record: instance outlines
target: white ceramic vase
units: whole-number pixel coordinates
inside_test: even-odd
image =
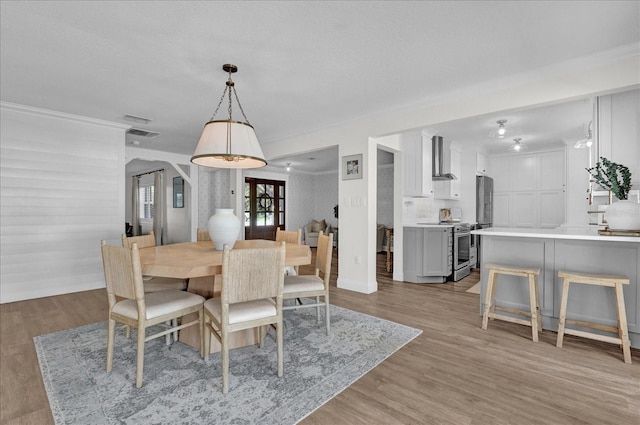
[[[606,208],[605,217],[609,229],[614,230],[640,230],[640,204],[630,200],[621,200],[613,203]]]
[[[241,225],[240,219],[234,215],[234,209],[216,209],[214,214],[208,221],[208,231],[211,239],[214,243],[216,250],[223,250],[226,243],[232,250],[235,242],[238,238]]]

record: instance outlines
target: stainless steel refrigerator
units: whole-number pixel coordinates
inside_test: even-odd
[[[476,176],[476,222],[475,229],[479,229],[492,227],[493,217],[493,179],[486,176]],[[481,237],[477,235],[472,235],[471,246],[472,244],[472,249],[475,253],[476,265],[471,264],[471,268],[480,267],[481,261]]]
[[[491,177],[483,176],[476,176],[476,221],[479,228],[491,227],[493,220],[493,180]]]

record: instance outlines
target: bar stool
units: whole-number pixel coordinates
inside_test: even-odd
[[[557,338],[557,347],[562,347],[564,334],[568,334],[582,337],[621,345],[625,363],[631,364],[630,341],[628,333],[626,313],[622,286],[631,283],[626,276],[618,275],[592,274],[567,271],[559,271],[558,275],[563,281],[561,304]],[[608,326],[594,323],[566,319],[566,315],[569,287],[571,282],[576,283],[608,287],[614,288],[615,292],[617,312],[617,327]],[[619,337],[618,338],[572,329],[565,328],[566,323],[617,333]]]
[[[532,327],[532,338],[534,342],[538,342],[538,332],[542,332],[542,326],[537,279],[540,272],[540,268],[525,268],[494,264],[487,264],[486,267],[489,272],[487,290],[485,296],[484,309],[482,325],[482,329],[486,331],[489,318],[502,320]],[[522,310],[496,306],[495,301],[496,298],[498,274],[527,277],[529,286],[529,294],[530,310],[529,312]],[[507,312],[530,317],[530,321],[506,315],[495,313],[495,310]]]

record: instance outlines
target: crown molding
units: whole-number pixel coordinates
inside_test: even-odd
[[[0,108],[7,110],[42,116],[45,116],[62,119],[70,121],[79,122],[102,126],[125,130],[131,128],[131,125],[113,122],[87,117],[40,108],[2,101],[0,101]]]

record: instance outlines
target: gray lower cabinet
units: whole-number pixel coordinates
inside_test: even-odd
[[[452,228],[448,227],[444,228],[440,227],[431,228],[425,227],[405,227],[403,236],[404,268],[404,281],[418,283],[440,283],[445,282],[447,277],[451,274],[452,266]]]

